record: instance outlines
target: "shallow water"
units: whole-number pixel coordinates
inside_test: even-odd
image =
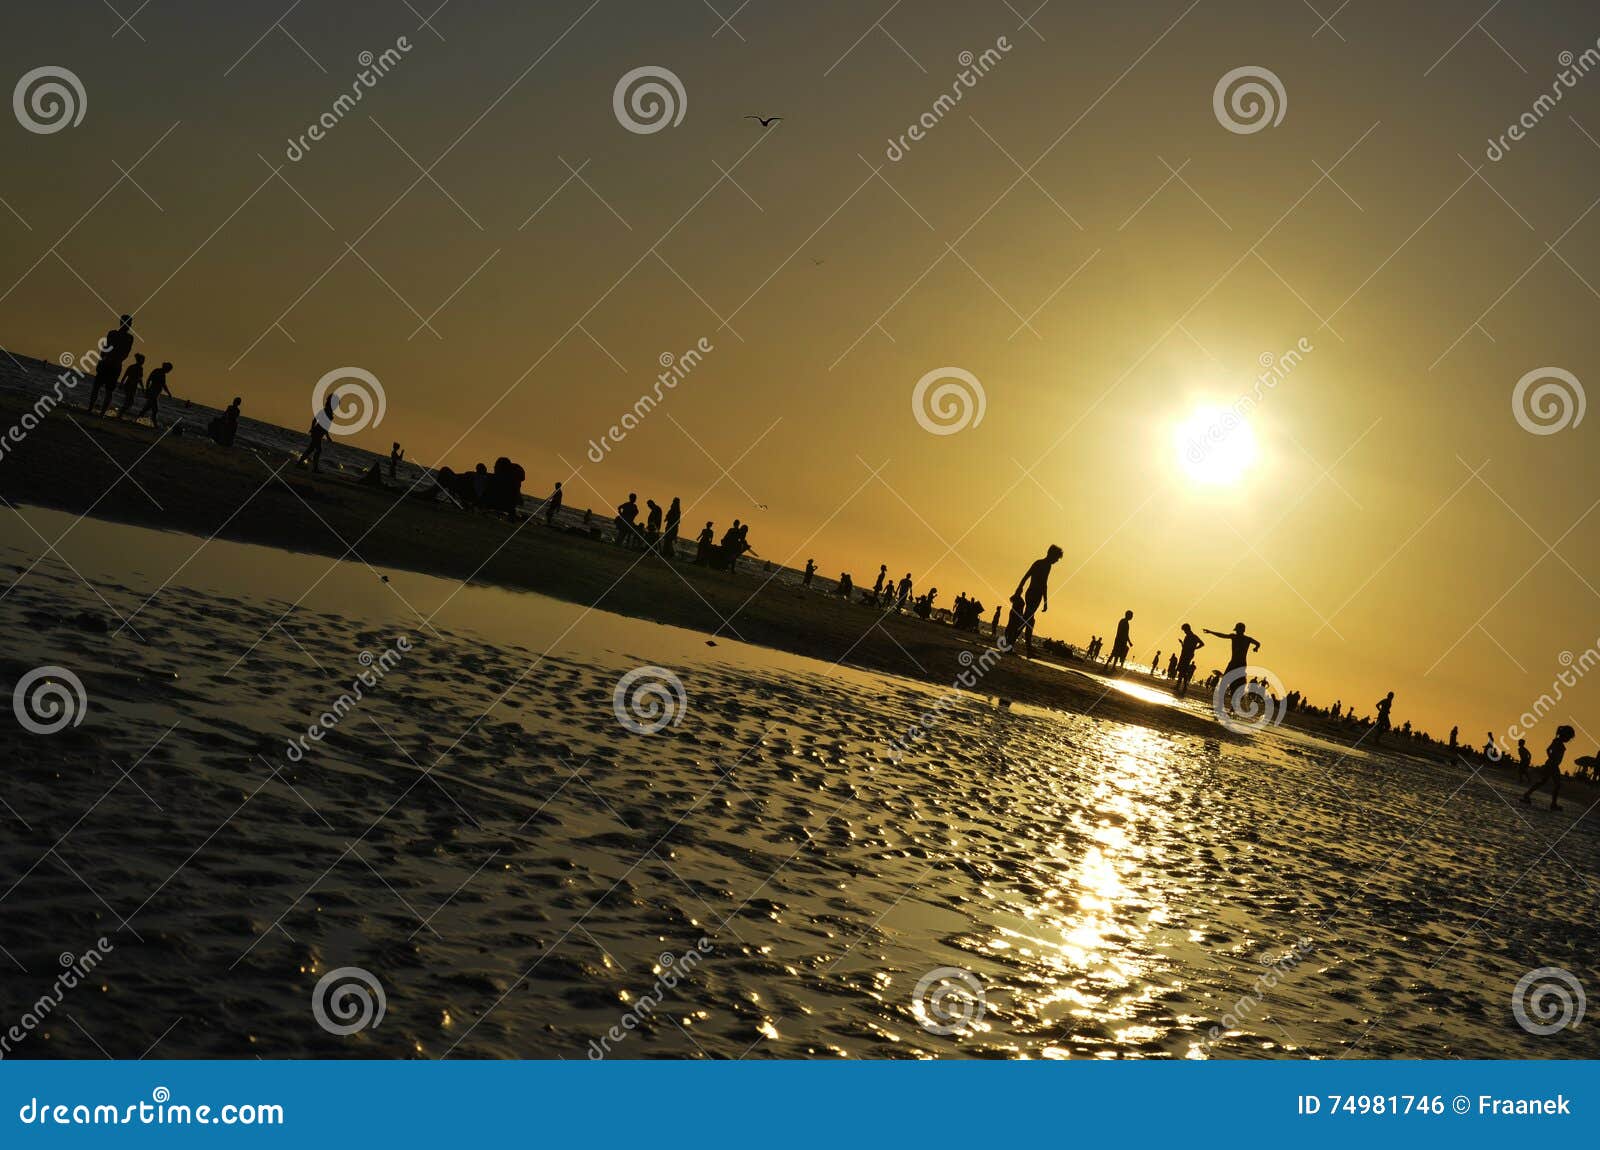
[[[46,736],[5,723],[0,846],[0,1031],[52,987],[59,953],[81,954],[105,935],[112,952],[9,1056],[660,1057],[1597,1057],[1592,1024],[1537,1038],[1512,1017],[1512,988],[1528,969],[1556,965],[1592,983],[1597,838],[1577,800],[1558,813],[1517,807],[1509,781],[1338,749],[1280,730],[1222,742],[961,696],[903,756],[892,745],[942,697],[937,689],[521,594],[302,556],[25,510],[0,520],[2,690],[41,663],[71,668],[88,696],[81,724]],[[362,967],[383,989],[382,1022],[346,1036],[324,1030],[311,1009],[318,979],[341,967]],[[618,680],[644,665],[668,669],[683,686],[678,721],[648,735],[625,729],[613,705]],[[374,687],[295,761],[289,747],[399,635],[412,641]]]

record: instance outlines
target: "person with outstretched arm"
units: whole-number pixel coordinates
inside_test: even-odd
[[[1230,660],[1224,672],[1224,677],[1234,671],[1245,668],[1248,664],[1250,654],[1260,649],[1260,642],[1247,634],[1245,622],[1237,622],[1232,632],[1223,632],[1204,628],[1204,633],[1229,640],[1232,646]]]

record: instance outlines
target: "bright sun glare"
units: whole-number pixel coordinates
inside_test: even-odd
[[[1257,445],[1249,424],[1237,412],[1210,406],[1196,408],[1189,418],[1175,427],[1174,440],[1180,466],[1192,481],[1208,485],[1229,485],[1237,482],[1257,460]]]

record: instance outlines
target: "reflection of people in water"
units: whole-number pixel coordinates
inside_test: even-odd
[[[1259,641],[1245,633],[1245,622],[1237,622],[1232,632],[1227,633],[1205,628],[1205,633],[1229,640],[1231,644],[1231,654],[1229,662],[1224,672],[1224,676],[1231,672],[1244,668],[1248,665],[1249,656],[1252,652],[1261,649]]]
[[[1194,655],[1196,650],[1206,645],[1192,630],[1190,624],[1184,623],[1181,628],[1183,636],[1177,658],[1174,691],[1177,697],[1181,698],[1185,697],[1195,669]]]
[[[161,367],[151,372],[145,388],[145,405],[137,418],[149,417],[153,427],[157,427],[158,403],[160,396],[164,393],[169,396],[173,395],[166,381],[167,374],[172,370],[172,363],[163,363]]]
[[[1531,796],[1548,782],[1551,786],[1550,810],[1561,810],[1558,800],[1561,777],[1560,766],[1565,754],[1566,745],[1576,734],[1571,726],[1563,724],[1557,728],[1555,737],[1547,749],[1547,758],[1541,775],[1527,790],[1521,798],[1522,804],[1532,805]]]
[[[1043,557],[1034,561],[1025,571],[1011,597],[1014,609],[1020,609],[1022,613],[1022,626],[1026,639],[1026,657],[1031,659],[1033,654],[1032,644],[1036,614],[1048,610],[1048,580],[1051,569],[1063,554],[1061,547],[1051,544]]]
[[[1394,692],[1390,691],[1386,696],[1375,704],[1377,715],[1373,730],[1373,741],[1375,745],[1381,741],[1383,735],[1391,729],[1391,711],[1394,699]]]
[[[1122,619],[1118,622],[1111,652],[1107,660],[1107,666],[1115,665],[1123,668],[1131,647],[1131,623],[1134,613],[1130,608],[1125,613]]]

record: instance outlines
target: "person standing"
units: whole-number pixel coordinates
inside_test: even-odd
[[[325,439],[330,435],[335,416],[336,393],[331,392],[325,397],[324,408],[316,413],[308,433],[309,437],[307,445],[298,461],[296,466],[303,466],[309,463],[314,473],[320,470],[320,458]]]
[[[898,596],[895,608],[897,612],[904,609],[913,589],[911,574],[908,571],[898,584]]]
[[[665,516],[665,526],[660,549],[663,557],[670,559],[675,558],[675,552],[676,542],[679,535],[682,512],[680,497],[673,497]]]
[[[552,492],[545,502],[545,515],[547,526],[554,526],[555,520],[561,509],[563,497],[562,481],[556,481]]]
[[[105,398],[101,411],[107,406],[121,374],[123,362],[131,350],[134,341],[131,331],[132,318],[127,315],[121,315],[119,328],[109,330],[99,343],[95,373],[86,409],[94,413],[96,400],[103,388]]]
[[[122,377],[123,397],[119,407],[118,420],[133,417],[138,392],[144,381],[144,367],[145,357],[143,353],[135,353],[134,362],[127,368]]]
[[[1374,727],[1374,736],[1373,741],[1375,745],[1381,742],[1382,737],[1391,729],[1391,711],[1394,700],[1394,691],[1389,691],[1386,696],[1375,704],[1377,715]]]
[[[1184,623],[1181,629],[1183,634],[1177,659],[1174,690],[1177,697],[1181,698],[1185,697],[1195,669],[1195,651],[1206,644],[1192,630],[1190,624]]]
[[[1250,653],[1260,649],[1261,643],[1246,633],[1244,622],[1237,622],[1232,632],[1221,632],[1205,628],[1205,633],[1229,640],[1231,644],[1231,654],[1229,662],[1223,673],[1225,679],[1229,674],[1247,667]]]
[[[811,587],[814,574],[817,569],[814,559],[808,559],[803,575],[803,586],[808,589]]]
[[[1111,652],[1107,660],[1107,666],[1125,667],[1126,658],[1131,648],[1131,621],[1134,615],[1130,608],[1118,622]]]
[[[1048,580],[1051,569],[1063,556],[1063,550],[1058,546],[1053,544],[1048,547],[1046,554],[1032,563],[1021,578],[1011,598],[1014,605],[1020,604],[1022,619],[1022,632],[1025,638],[1026,658],[1033,658],[1032,644],[1036,614],[1048,611]]]
[[[388,470],[390,479],[395,479],[397,476],[397,470],[398,464],[404,459],[404,454],[403,450],[398,442],[393,442],[389,459],[389,468]]]

